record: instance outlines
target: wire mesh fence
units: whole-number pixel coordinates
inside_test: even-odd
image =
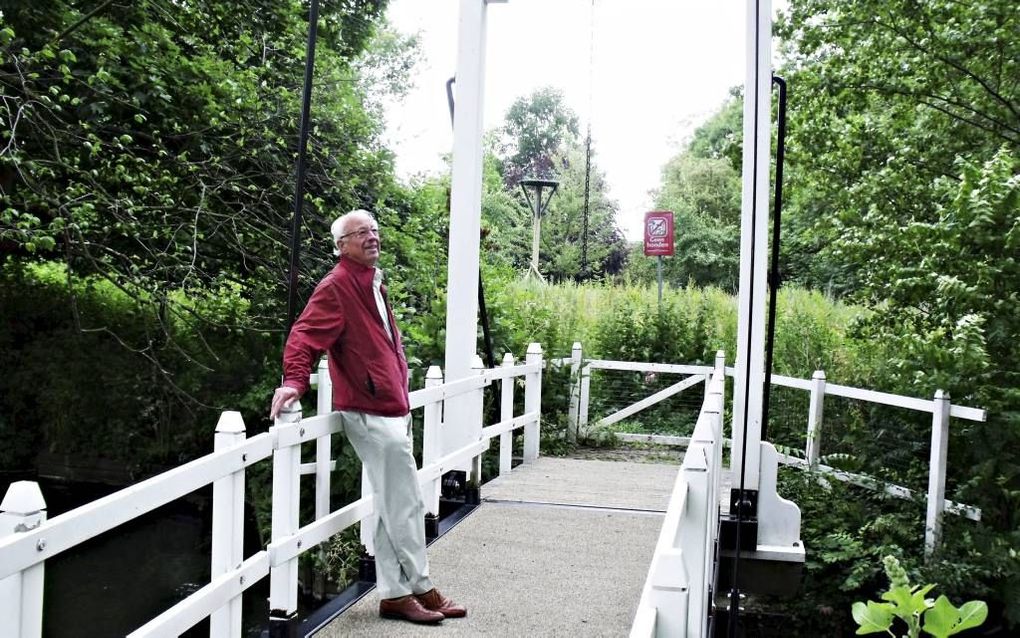
[[[599,425],[600,421],[673,385],[687,379],[689,375],[664,373],[593,369],[591,373],[588,424],[578,435],[583,438],[593,438],[604,432],[621,432],[678,436],[688,436],[692,433],[704,399],[704,383],[698,383],[658,402],[622,420],[606,425]]]
[[[824,399],[823,419],[818,437],[819,463],[840,470],[870,477],[923,494],[927,492],[930,469],[932,414],[924,412],[827,394]],[[782,453],[801,458],[806,456],[809,392],[793,388],[773,386],[767,439]],[[946,496],[952,499],[960,483],[967,480],[969,473],[965,468],[950,465],[947,472]]]

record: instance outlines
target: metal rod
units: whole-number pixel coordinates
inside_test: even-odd
[[[771,81],[779,87],[779,99],[777,125],[777,149],[773,221],[773,231],[771,253],[771,267],[769,275],[769,284],[771,289],[766,339],[761,435],[762,440],[766,440],[769,424],[770,394],[778,291],[780,287],[779,257],[780,253],[782,194],[787,98],[787,85],[785,79],[774,74]]]
[[[318,17],[318,0],[311,0],[305,64],[305,69],[296,171],[296,182],[294,196],[294,211],[291,228],[291,244],[289,269],[287,331],[288,335],[296,317],[297,295],[300,254],[300,231],[302,224],[302,210],[303,206],[307,140],[309,129],[312,84]]]
[[[658,302],[659,310],[661,313],[662,307],[663,278],[663,258],[661,254],[657,258],[657,268],[658,290]]]

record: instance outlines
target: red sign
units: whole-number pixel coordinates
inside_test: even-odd
[[[672,211],[653,211],[645,213],[644,228],[644,255],[649,256],[674,256],[674,219]]]

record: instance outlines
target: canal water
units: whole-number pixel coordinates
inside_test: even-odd
[[[126,635],[209,582],[210,570],[211,488],[207,488],[154,511],[56,556],[45,564],[44,636],[48,638],[101,638]],[[90,484],[77,484],[40,480],[50,518],[113,492],[115,488]],[[268,578],[245,591],[243,606],[245,634],[253,638],[262,634],[268,614]],[[248,514],[246,522],[245,556],[260,550],[254,518]],[[208,621],[203,621],[184,636],[209,636]],[[0,481],[0,494],[6,491],[7,481]]]

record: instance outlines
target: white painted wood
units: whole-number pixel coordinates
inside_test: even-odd
[[[211,580],[235,570],[243,560],[245,471],[243,467],[233,473],[213,482],[213,503],[211,541]],[[237,597],[228,601],[221,607],[213,612],[210,618],[210,638],[226,637],[240,638],[242,632],[241,599]],[[216,427],[214,438],[214,450],[221,451],[242,445],[246,437],[246,430],[241,414],[235,411],[222,412]]]
[[[649,604],[641,604],[637,611],[629,634],[630,638],[653,638],[656,636],[657,614],[657,610]]]
[[[418,470],[419,483],[440,477],[447,472],[464,466],[465,462],[474,456],[483,453],[489,449],[490,439],[483,439],[469,444],[455,451],[445,455],[435,462]]]
[[[827,384],[826,392],[833,395],[896,407],[907,408],[915,411],[932,413],[934,409],[932,401],[916,398],[833,384]],[[974,421],[985,421],[987,417],[986,410],[955,405],[950,407],[949,416]]]
[[[525,396],[525,413],[540,412],[541,406],[541,389],[542,377],[541,368],[539,371],[526,375]],[[524,431],[524,439],[523,462],[528,463],[537,459],[539,455],[540,439],[540,419],[525,426]],[[526,360],[527,364],[537,364],[541,365],[543,354],[540,344],[532,342],[527,349]]]
[[[456,381],[471,376],[471,364],[475,351],[477,326],[480,231],[483,153],[482,145],[485,77],[487,6],[485,0],[461,0],[459,10],[453,143],[451,178],[445,353],[444,372],[447,380]],[[465,398],[447,402],[444,409],[443,453],[449,452],[477,439],[481,424],[471,420],[473,400]]]
[[[688,492],[688,485],[684,471],[678,471],[667,510],[649,569],[639,606],[647,605],[657,610],[656,635],[667,636],[687,636],[687,594],[690,584],[682,551],[679,547],[677,537],[681,519],[686,509]]]
[[[673,547],[656,554],[653,564],[652,585],[649,592],[649,603],[657,610],[655,635],[673,638],[685,638],[700,635],[688,633],[689,602],[690,580],[686,572],[683,549],[677,547]]]
[[[299,472],[302,476],[307,475],[313,475],[317,473],[319,467],[317,462],[310,462],[308,463],[303,463],[299,466],[300,470]],[[330,471],[335,471],[336,467],[336,460],[331,460],[328,467]]]
[[[677,534],[679,542],[677,546],[683,550],[683,561],[689,582],[688,601],[691,612],[686,619],[688,636],[705,636],[707,631],[708,592],[711,581],[709,559],[714,539],[708,525],[712,505],[709,501],[711,491],[709,479],[709,447],[702,443],[693,443],[685,454],[682,471],[688,486],[686,510],[680,520]]]
[[[500,417],[502,423],[513,419],[513,401],[515,378],[502,378],[500,390]],[[499,475],[503,476],[511,471],[512,463],[512,431],[507,431],[500,434],[499,451]],[[509,369],[513,367],[515,362],[512,353],[505,353],[502,364],[504,369]]]
[[[746,489],[758,490],[760,442],[761,438],[762,389],[764,381],[764,357],[767,260],[768,250],[768,222],[770,210],[771,74],[771,0],[746,0],[746,73],[744,86],[741,232],[738,301],[737,345],[732,427],[734,446],[731,466]]]
[[[326,415],[310,417],[293,423],[277,425],[274,430],[276,434],[275,444],[277,448],[293,446],[310,442],[327,435],[342,432],[342,422],[339,412],[332,412]]]
[[[13,573],[0,580],[0,635],[22,638],[37,638],[42,635],[44,579],[44,562],[38,562],[18,572]],[[0,505],[0,539],[11,536],[24,534],[43,525],[47,517],[46,504],[38,483],[34,481],[16,481],[10,485]]]
[[[709,394],[704,403],[688,448],[676,478],[631,632],[631,636],[707,636],[707,617],[709,584],[713,575],[711,568],[718,524],[718,499],[722,461],[725,380],[724,355],[720,353],[715,371],[709,383]]]
[[[424,410],[422,460],[423,466],[429,465],[440,457],[442,448],[441,435],[442,404],[437,402],[425,405]],[[423,486],[423,494],[427,512],[438,516],[441,491],[441,482],[439,478]],[[442,369],[434,365],[429,367],[426,377],[425,383],[426,389],[442,385],[443,381]]]
[[[819,458],[824,407],[824,398],[826,390],[826,381],[824,371],[819,370],[814,372],[811,383],[807,429],[806,456],[810,467],[817,467]]]
[[[699,375],[689,377],[612,414],[602,419],[596,424],[596,428],[602,428],[625,419],[678,393],[703,381],[704,376]]]
[[[410,409],[413,410],[438,401],[444,401],[467,394],[487,385],[489,381],[484,376],[474,376],[454,382],[450,381],[440,386],[418,390],[409,394]],[[444,408],[444,424],[447,419],[445,413],[449,412],[447,404]],[[445,435],[443,445],[446,450]]]
[[[580,372],[582,356],[582,346],[580,342],[574,342],[572,347],[571,362],[570,385],[570,400],[568,414],[568,423],[567,434],[568,442],[572,443],[576,443],[579,427],[580,395]]]
[[[905,487],[885,482],[870,476],[849,472],[831,467],[820,463],[814,470],[829,475],[838,480],[871,490],[881,491],[892,496],[909,500],[913,500],[919,496],[912,490]],[[946,512],[976,521],[981,521],[982,509],[973,506],[959,503],[946,499],[944,508]],[[808,460],[793,456],[777,453],[780,462],[801,469],[808,469]]]
[[[474,422],[478,424],[477,431],[477,436],[479,440],[483,439],[482,432],[484,428],[484,390],[481,386],[475,392],[473,399],[474,403],[472,409]],[[469,482],[476,488],[480,488],[482,481],[482,456],[481,453],[471,458],[467,468]],[[474,374],[482,378],[486,370],[481,358],[476,353],[472,362],[472,370]]]
[[[269,432],[247,439],[243,445],[221,452],[216,452],[168,471],[46,521],[36,528],[20,534],[0,538],[0,579],[31,566],[198,489],[241,468],[266,458],[272,453],[275,438]]]
[[[579,431],[586,431],[589,419],[590,388],[591,380],[591,367],[587,362],[582,366],[581,373],[580,388],[579,411],[578,424],[579,422]]]
[[[541,368],[536,364],[515,364],[511,366],[501,366],[485,370],[483,375],[484,383],[487,384],[491,382],[498,381],[508,378],[523,376],[529,373],[536,372]]]
[[[775,448],[771,443],[761,442],[761,479],[759,483],[758,506],[758,545],[786,547],[788,552],[799,552],[803,557],[804,549],[800,536],[801,512],[797,505],[779,495],[777,489],[778,456]]]
[[[315,438],[316,448],[315,467],[315,518],[319,519],[329,514],[331,507],[330,501],[331,483],[331,470],[335,464],[331,462],[331,434],[326,434]],[[321,380],[317,388],[317,416],[329,415],[332,411],[332,382],[328,368],[328,359],[323,356],[318,365],[318,375]]]
[[[925,533],[925,558],[930,559],[941,542],[942,530],[942,517],[944,509],[950,410],[950,398],[948,393],[937,389],[933,401],[933,413],[930,454]]]
[[[498,436],[502,437],[512,431],[536,422],[540,417],[540,413],[537,411],[523,414],[519,416],[483,428],[482,433],[482,439],[490,439]]]
[[[311,549],[359,521],[366,520],[374,511],[374,495],[362,498],[339,509],[323,518],[295,530],[292,534],[276,538],[267,546],[270,568],[283,568],[295,562],[300,554]]]
[[[272,513],[271,534],[273,544],[294,534],[299,526],[298,516],[300,491],[299,487],[300,445],[282,445],[273,452]],[[294,559],[282,565],[271,567],[269,604],[271,617],[287,619],[297,612],[297,599],[298,562]],[[295,401],[289,408],[285,407],[277,419],[278,425],[274,425],[271,432],[281,426],[301,422],[301,402]]]
[[[773,374],[771,377],[772,384],[777,386],[788,387],[803,390],[811,390],[812,385],[810,380],[808,380],[781,375]]]
[[[654,363],[642,362],[630,362],[589,359],[584,363],[592,369],[599,369],[644,372],[671,373],[688,375],[705,374],[713,369],[709,366]]]
[[[245,560],[239,567],[227,573],[212,578],[211,582],[133,632],[128,634],[128,638],[162,638],[168,636],[176,636],[188,630],[226,602],[240,597],[243,591],[263,578],[269,573],[269,552],[261,551]]]

